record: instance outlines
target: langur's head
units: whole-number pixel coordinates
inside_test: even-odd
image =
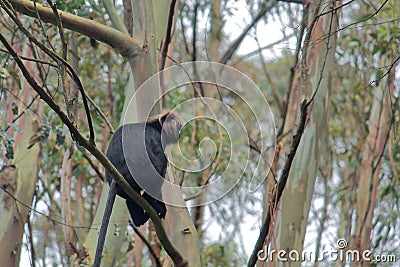
[[[175,144],[178,143],[179,139],[180,131],[182,128],[182,121],[180,117],[176,113],[169,110],[151,119],[157,119],[159,122],[162,128],[161,135],[163,145]]]

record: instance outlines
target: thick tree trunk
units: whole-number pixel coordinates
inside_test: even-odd
[[[15,141],[14,148],[14,159],[10,163],[15,165],[17,173],[11,172],[4,176],[0,173],[0,184],[5,185],[11,191],[9,195],[1,189],[0,191],[0,266],[15,267],[19,266],[19,263],[24,232],[24,226],[28,218],[29,209],[21,203],[29,205],[32,201],[36,183],[40,160],[40,144],[35,144],[29,149],[27,149],[30,137],[38,134],[38,122],[30,112],[25,112],[22,117],[18,119],[18,126],[21,130],[21,133],[13,133]],[[26,81],[22,82],[22,90],[16,89],[15,92],[20,95],[21,103],[29,103],[35,95]],[[32,56],[30,48],[27,47],[26,56]],[[38,111],[39,101],[37,101],[33,104]],[[24,110],[25,106],[20,104],[18,111]],[[31,69],[31,73],[37,73],[36,69]],[[13,117],[9,116],[9,121],[12,121]],[[8,181],[5,184],[4,178]],[[30,67],[29,63],[26,67]],[[17,84],[13,85],[17,88]]]
[[[328,142],[328,103],[331,72],[335,65],[336,32],[338,18],[335,12],[329,13],[315,20],[318,13],[333,9],[335,1],[330,1],[320,6],[320,0],[310,1],[308,30],[310,35],[306,36],[303,49],[301,84],[302,94],[309,101],[314,97],[308,111],[308,116],[304,133],[290,172],[288,183],[283,195],[280,217],[277,223],[278,227],[277,245],[278,249],[297,250],[300,254],[303,249],[305,233],[308,222],[311,201],[313,196],[315,181],[318,175],[318,167],[327,168],[329,155],[327,150]],[[278,266],[300,266],[301,261],[287,263],[279,262]]]

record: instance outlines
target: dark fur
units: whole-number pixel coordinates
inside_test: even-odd
[[[165,175],[168,162],[164,152],[165,146],[170,144],[177,143],[179,139],[179,132],[182,126],[180,119],[175,113],[169,111],[151,118],[145,123],[126,124],[118,128],[111,138],[107,152],[107,156],[114,165],[130,185],[134,189],[142,195],[156,211],[161,218],[164,218],[166,214],[166,207],[162,200],[161,188]],[[110,186],[110,192],[107,201],[99,236],[94,265],[95,267],[99,266],[109,219],[116,194],[125,199],[131,218],[136,226],[140,226],[147,222],[149,218],[148,214],[119,187],[108,172],[106,170],[106,180]]]

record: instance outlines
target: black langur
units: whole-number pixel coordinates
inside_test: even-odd
[[[113,135],[110,141],[107,152],[107,157],[129,184],[134,189],[142,195],[156,211],[161,218],[165,218],[166,212],[166,207],[162,200],[161,189],[167,166],[168,161],[164,152],[165,146],[179,142],[179,133],[182,127],[182,123],[179,117],[173,112],[167,110],[167,112],[151,118],[146,122],[140,123],[126,124],[118,128]],[[119,186],[106,170],[106,180],[110,187],[105,209],[99,234],[98,242],[93,267],[99,267],[106,235],[108,225],[116,195],[125,199],[133,223],[137,226],[142,225],[148,221],[149,217],[145,210],[129,197]]]

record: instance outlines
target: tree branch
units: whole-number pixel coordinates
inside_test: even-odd
[[[70,30],[81,33],[93,39],[95,39],[108,45],[115,49],[125,58],[130,59],[135,57],[140,53],[142,53],[142,47],[139,41],[119,31],[99,23],[92,20],[73,15],[69,13],[59,10],[58,12],[64,27]],[[35,6],[33,1],[23,0],[8,0],[16,11],[20,12],[28,16],[36,18],[38,12],[40,16],[40,20],[56,25],[56,17],[51,9],[37,3]],[[4,6],[4,1],[0,1],[0,5]]]
[[[100,180],[104,182],[105,180],[104,174],[103,174],[92,160],[86,153],[82,153],[83,158],[86,159],[89,164],[96,173],[97,175],[100,179]]]
[[[134,226],[134,225],[130,219],[129,221],[129,225],[132,227],[134,231],[137,235],[142,241],[145,244],[149,251],[151,255],[154,259],[156,264],[156,267],[162,267],[162,265],[159,258],[153,248],[149,241],[146,238],[140,231],[138,227]]]
[[[288,107],[290,104],[291,93],[292,91],[297,67],[299,62],[299,57],[301,50],[303,37],[305,32],[306,22],[307,15],[309,11],[309,7],[307,4],[303,9],[302,20],[300,21],[302,21],[297,39],[297,43],[295,51],[294,60],[294,62],[290,69],[290,73],[286,97],[286,101],[284,101],[282,106],[283,110],[281,111],[282,117],[282,123],[277,133],[277,138],[282,138],[285,125],[288,114]]]
[[[275,211],[278,205],[284,189],[287,182],[293,160],[300,142],[305,126],[307,114],[307,102],[308,101],[304,100],[301,105],[301,115],[300,124],[296,134],[293,138],[291,149],[287,157],[281,176],[277,185],[274,189],[271,200],[270,208],[268,209],[268,213],[263,223],[258,239],[248,262],[248,267],[253,267],[256,263],[258,259],[258,252],[261,250],[267,236],[268,236],[271,229],[271,224],[272,212]]]
[[[170,6],[167,28],[166,33],[161,52],[161,60],[159,69],[161,72],[164,68],[165,66],[166,56],[167,58],[168,47],[171,41],[172,26],[174,14],[175,10],[176,0],[172,0]]]
[[[221,65],[222,64],[226,64],[227,62],[233,55],[243,40],[247,35],[247,34],[250,30],[267,12],[271,10],[273,6],[277,3],[277,0],[271,0],[264,4],[260,11],[252,21],[243,31],[230,47],[228,49],[225,53],[220,60]]]

